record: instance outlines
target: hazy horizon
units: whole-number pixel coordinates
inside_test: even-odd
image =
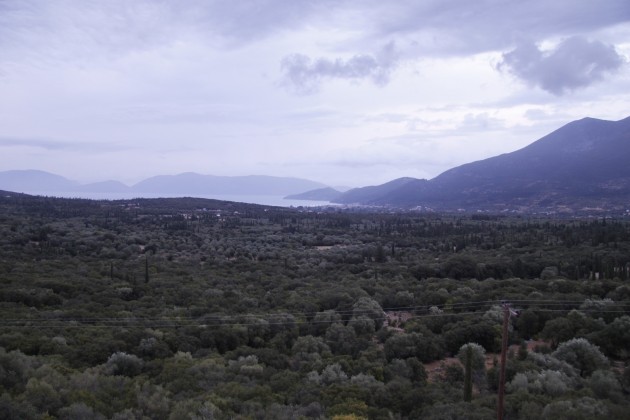
[[[289,2],[268,0],[246,4],[194,0],[153,2],[147,0],[110,2],[5,0],[0,7],[0,171],[33,169],[46,171],[84,184],[112,180],[131,185],[149,177],[190,172],[220,176],[258,175],[301,178],[329,185],[354,187],[377,185],[402,177],[430,179],[455,166],[520,149],[569,122],[586,117],[615,120],[627,117],[630,106],[630,4],[626,1],[589,2],[557,1],[506,2],[495,0],[478,2],[352,1]]]

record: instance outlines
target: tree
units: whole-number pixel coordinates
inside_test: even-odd
[[[440,358],[444,353],[442,344],[438,336],[425,336],[422,334],[413,332],[411,333],[397,333],[388,338],[385,342],[384,348],[387,359],[391,360],[395,358],[404,359],[411,357],[415,357],[423,362],[427,363]]]
[[[595,335],[595,341],[605,350],[606,354],[614,356],[621,359],[627,359],[630,355],[630,316],[624,315],[624,316],[617,318],[609,324],[601,331]]]
[[[487,349],[496,351],[500,349],[500,332],[501,334],[500,324],[490,319],[475,320],[464,320],[448,325],[448,329],[443,334],[446,350],[454,354],[458,352],[460,347],[465,344],[471,342],[477,343]]]
[[[621,386],[614,373],[608,370],[595,370],[588,380],[588,385],[596,396],[599,398],[612,398],[617,400],[622,398],[621,390]]]
[[[457,355],[458,358],[464,367],[464,401],[469,402],[472,398],[472,391],[473,373],[474,373],[478,383],[485,372],[485,349],[476,343],[467,343],[461,347]]]
[[[541,334],[543,338],[551,340],[552,347],[556,347],[559,343],[570,339],[573,337],[575,332],[572,324],[567,318],[562,317],[553,319],[546,322]]]
[[[383,310],[379,303],[368,297],[360,297],[352,308],[352,317],[351,322],[355,321],[357,332],[371,332],[379,330],[383,324],[385,317]],[[373,324],[371,327],[368,325],[364,325],[366,320],[371,320]]]
[[[329,326],[336,323],[341,323],[341,317],[336,311],[332,310],[325,310],[327,311],[317,312],[309,326],[309,330],[313,336],[317,336],[324,335]]]
[[[293,356],[291,365],[293,369],[297,370],[306,369],[319,369],[322,362],[322,355],[327,356],[331,354],[329,346],[324,341],[321,337],[314,337],[310,335],[307,336],[299,337],[295,342],[291,350]]]
[[[145,258],[145,273],[144,275],[145,279],[145,283],[149,283],[150,277],[149,272],[149,268],[148,255],[146,255]]]
[[[457,255],[448,259],[443,268],[443,273],[446,277],[453,278],[458,280],[468,278],[475,278],[477,274],[477,262],[468,256],[462,255]]]
[[[54,389],[51,385],[36,378],[32,378],[28,381],[24,395],[24,396],[29,405],[31,405],[38,409],[40,413],[50,412],[51,413],[56,413],[58,409],[62,407],[62,401],[58,391]]]
[[[563,395],[571,388],[575,386],[576,382],[562,372],[553,370],[544,370],[540,372],[530,371],[524,373],[520,372],[516,374],[512,380],[508,385],[509,392],[515,392],[520,390],[535,394],[542,394],[557,397]]]
[[[559,345],[557,350],[551,355],[558,359],[566,362],[575,367],[580,373],[582,377],[590,376],[595,370],[609,368],[609,361],[603,354],[598,347],[592,344],[584,338],[574,338]]]
[[[105,365],[105,373],[112,375],[123,375],[131,377],[138,375],[142,370],[144,364],[143,360],[133,354],[129,354],[122,352],[116,352],[109,357]]]
[[[83,402],[79,402],[63,408],[59,410],[59,416],[61,419],[82,420],[106,420],[106,417],[103,415],[94,411],[92,407],[90,407]]]
[[[523,339],[527,339],[531,338],[535,335],[540,331],[539,321],[539,317],[538,312],[534,309],[528,309],[521,312],[516,320],[516,327],[520,335]]]
[[[0,347],[0,387],[4,390],[11,390],[15,392],[22,392],[36,364],[34,359],[24,354],[18,350],[6,353],[4,348]]]
[[[352,327],[334,323],[334,324],[330,325],[325,334],[325,341],[328,345],[334,354],[348,354],[353,355],[358,349],[358,345],[355,331]]]
[[[581,420],[604,419],[608,413],[606,406],[601,402],[589,397],[584,397],[577,400],[569,400],[555,401],[547,405],[544,409],[542,415],[542,419],[547,420]]]

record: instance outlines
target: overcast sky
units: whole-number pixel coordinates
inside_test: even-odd
[[[521,148],[566,123],[588,116],[616,121],[630,115],[630,2],[626,0],[390,0],[0,0],[0,171],[14,169],[41,169],[83,182],[113,179],[131,184],[149,176],[187,172],[220,175],[259,174],[307,178],[333,185],[361,186],[378,184],[403,176],[429,179],[452,167]]]

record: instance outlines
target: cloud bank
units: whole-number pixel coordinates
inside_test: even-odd
[[[525,43],[520,45],[512,51],[504,54],[498,69],[504,69],[529,84],[538,87],[555,95],[562,95],[573,90],[587,87],[603,79],[605,75],[619,69],[624,63],[624,58],[615,50],[614,46],[597,41],[590,41],[581,37],[576,36],[567,39],[558,45],[553,51],[543,51],[533,43]]]

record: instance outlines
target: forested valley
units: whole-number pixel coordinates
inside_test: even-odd
[[[483,214],[448,214],[333,208],[280,208],[189,198],[100,201],[38,197],[3,192],[0,204],[0,418],[10,419],[495,419],[504,310],[510,307],[504,419],[630,419],[630,219],[626,218],[582,217],[503,216]]]

